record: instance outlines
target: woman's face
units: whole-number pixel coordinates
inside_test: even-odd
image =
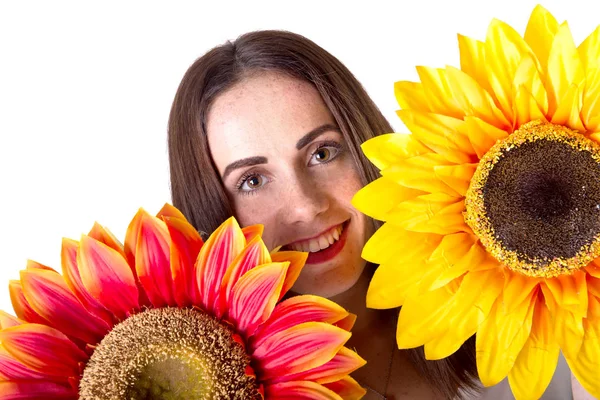
[[[308,293],[329,297],[344,292],[356,283],[365,266],[365,262],[360,256],[362,248],[373,229],[372,222],[352,207],[351,198],[362,187],[356,166],[340,131],[327,107],[314,87],[309,83],[272,72],[265,72],[247,78],[219,96],[210,108],[206,125],[211,153],[233,205],[238,220],[242,226],[260,223],[265,226],[264,240],[269,250],[281,245],[283,250],[309,251],[307,262],[293,289],[299,293]]]

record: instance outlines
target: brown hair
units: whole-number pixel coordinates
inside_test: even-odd
[[[206,120],[211,104],[217,96],[250,74],[262,71],[274,71],[307,81],[314,85],[332,114],[341,131],[353,158],[358,166],[363,184],[373,181],[379,176],[377,169],[365,158],[360,148],[361,143],[379,134],[392,132],[392,128],[362,86],[347,68],[335,57],[305,37],[285,31],[258,31],[242,35],[237,40],[215,47],[193,63],[184,76],[176,94],[169,117],[168,138],[172,202],[199,231],[211,232],[234,213],[222,184],[219,174],[211,158],[206,131]],[[438,361],[425,361],[422,349],[411,350],[411,356],[416,367],[446,398],[455,396],[460,388],[470,387],[476,374],[474,348],[472,344],[447,359]]]

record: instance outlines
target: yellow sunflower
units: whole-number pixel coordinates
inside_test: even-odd
[[[469,338],[476,333],[477,366],[482,383],[489,387],[507,377],[517,399],[539,398],[552,378],[561,349],[576,378],[593,396],[600,396],[600,178],[600,26],[577,48],[566,23],[561,24],[542,6],[535,7],[523,38],[506,23],[495,20],[490,24],[485,42],[458,35],[461,69],[417,67],[420,82],[396,82],[395,91],[401,110],[397,113],[412,134],[388,134],[370,140],[363,145],[364,154],[381,170],[381,177],[361,190],[352,201],[359,210],[385,223],[364,247],[363,257],[379,265],[369,287],[367,303],[370,308],[401,308],[396,339],[400,348],[424,346],[427,359],[447,358]]]

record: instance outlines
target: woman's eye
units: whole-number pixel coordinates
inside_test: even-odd
[[[319,148],[313,153],[310,164],[312,165],[319,164],[327,163],[333,159],[338,155],[339,149],[335,147],[331,146],[325,146]]]
[[[266,178],[262,175],[256,174],[257,175],[252,175],[245,178],[244,177],[239,187],[239,189],[243,191],[251,191],[259,188],[263,186],[266,182]]]

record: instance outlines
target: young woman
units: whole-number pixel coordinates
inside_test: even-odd
[[[265,226],[264,239],[267,246],[311,252],[306,265],[294,288],[295,292],[321,295],[332,299],[358,316],[350,344],[369,364],[352,375],[368,390],[367,399],[455,399],[477,386],[474,346],[472,339],[447,360],[425,361],[422,350],[399,351],[396,347],[395,336],[397,311],[368,310],[365,306],[365,295],[374,267],[360,258],[362,247],[375,229],[375,223],[351,207],[351,198],[361,187],[377,177],[377,169],[362,155],[360,144],[373,136],[393,130],[357,80],[335,57],[304,37],[282,31],[264,31],[250,33],[209,51],[192,65],[184,76],[173,103],[169,124],[169,148],[172,200],[198,230],[210,232],[231,215],[235,215],[242,226],[261,222]]]

